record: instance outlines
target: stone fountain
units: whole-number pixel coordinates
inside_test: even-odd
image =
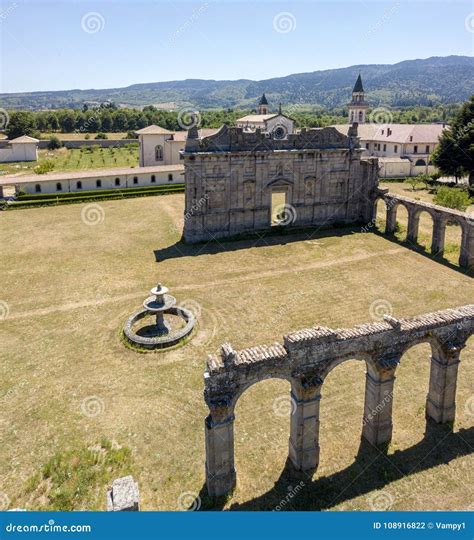
[[[146,299],[143,304],[143,309],[133,314],[127,321],[123,330],[126,339],[131,343],[145,349],[162,349],[170,347],[177,344],[191,333],[195,324],[195,318],[191,311],[185,308],[176,306],[176,298],[168,293],[168,288],[159,283],[158,285],[150,290],[151,296]],[[135,330],[137,323],[147,317],[154,317],[154,324],[143,326],[139,329]],[[177,324],[181,323],[181,327],[169,322],[174,319]]]

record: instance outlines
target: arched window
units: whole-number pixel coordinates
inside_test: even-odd
[[[41,186],[40,184],[36,184],[35,187],[35,192],[37,193],[41,193]]]
[[[168,181],[173,181],[173,174],[168,174]]]
[[[151,182],[154,183],[156,182],[156,177],[155,175],[151,175]]]
[[[99,178],[97,181],[96,179],[96,187],[100,188],[102,186],[101,181]]]
[[[363,112],[361,111],[359,111],[359,122],[362,122],[363,118]]]
[[[76,185],[77,190],[78,189],[82,189],[82,182],[80,181],[78,181]]]
[[[58,182],[56,185],[57,192],[58,191],[62,191],[62,184]]]
[[[155,160],[158,161],[162,161],[163,159],[163,149],[161,145],[157,145],[155,148]]]
[[[418,159],[415,164],[415,166],[425,166],[426,164],[425,160],[421,159]]]

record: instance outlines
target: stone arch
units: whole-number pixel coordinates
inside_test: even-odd
[[[420,158],[421,159],[417,159],[415,163],[415,166],[426,166],[426,162],[425,160]]]
[[[428,251],[433,242],[434,226],[436,217],[429,208],[421,207],[415,207],[410,217],[411,219],[411,223],[409,223],[409,237],[411,241]]]
[[[374,202],[372,223],[374,228],[383,233],[386,229],[387,221],[387,205],[386,201],[381,195],[375,198]]]
[[[393,231],[395,235],[399,240],[404,241],[408,239],[408,227],[410,219],[411,210],[409,206],[402,201],[398,201],[393,205],[392,210],[394,214],[394,220],[395,226]]]
[[[460,353],[460,361],[458,369],[456,391],[456,401],[458,405],[458,413],[456,417],[462,427],[470,427],[474,425],[474,398],[472,390],[472,382],[474,378],[474,333],[466,337],[465,346]]]
[[[266,477],[266,483],[271,484],[276,480],[283,469],[288,456],[288,434],[290,430],[292,414],[295,408],[290,381],[284,377],[265,377],[241,388],[238,394],[234,396],[233,409],[235,419],[234,424],[234,451],[235,468],[239,476],[239,484],[245,488],[246,478],[261,477]],[[248,459],[248,455],[252,455],[252,459]],[[262,468],[262,463],[268,464]]]
[[[338,456],[338,463],[342,463],[342,468],[349,467],[353,462],[354,456],[359,452],[363,430],[365,410],[365,390],[367,374],[367,363],[361,358],[347,358],[340,362],[333,362],[325,374],[321,389],[320,412],[320,431],[319,435],[320,457],[319,462],[323,464],[326,472],[328,467],[334,468],[333,459],[334,454]],[[343,432],[345,437],[340,437]]]
[[[426,402],[429,386],[432,352],[436,343],[428,338],[417,340],[406,345],[401,352],[400,363],[396,371],[396,379],[394,383],[393,398],[393,436],[398,448],[407,448],[412,446],[422,439],[425,432],[426,420]],[[420,378],[423,382],[420,385]]]

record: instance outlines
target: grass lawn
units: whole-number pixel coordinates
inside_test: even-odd
[[[50,172],[61,172],[71,170],[130,167],[138,167],[139,162],[138,147],[132,147],[104,148],[96,148],[92,151],[88,149],[69,149],[63,148],[55,150],[40,150],[38,162],[32,162],[5,163],[0,165],[0,174],[30,174],[34,173],[34,168],[43,161],[49,160],[54,162],[54,170]],[[90,140],[91,146],[95,143]]]
[[[203,508],[209,504],[204,496],[204,427],[203,374],[206,358],[228,339],[236,348],[279,341],[288,331],[319,324],[335,328],[370,321],[370,305],[381,298],[392,305],[394,317],[408,316],[473,302],[474,285],[471,277],[376,234],[350,230],[327,231],[309,238],[305,235],[190,247],[178,243],[182,227],[184,195],[179,195],[101,202],[104,219],[94,227],[81,221],[82,204],[0,213],[0,240],[4,248],[1,261],[0,306],[6,316],[0,323],[1,362],[0,367],[0,502],[22,508],[105,508],[105,488],[111,478],[130,472],[139,481],[143,509],[180,509],[183,493],[201,494]],[[299,481],[304,487],[287,508],[369,510],[388,500],[392,509],[462,510],[471,505],[474,476],[474,418],[472,412],[474,364],[474,341],[472,337],[463,351],[459,374],[454,435],[438,429],[425,435],[424,405],[428,386],[430,349],[424,344],[411,349],[403,356],[395,385],[393,442],[386,457],[374,450],[359,455],[365,376],[362,362],[352,361],[339,365],[325,380],[321,405],[320,466],[312,479],[285,470],[290,422],[276,405],[288,397],[289,385],[282,381],[267,380],[246,391],[236,407],[235,449],[238,486],[224,508],[273,509]],[[196,334],[186,346],[164,353],[138,353],[124,346],[119,335],[127,316],[139,309],[149,290],[160,280],[183,305],[194,310],[199,322]]]

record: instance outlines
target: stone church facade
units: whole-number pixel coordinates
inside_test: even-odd
[[[374,200],[378,182],[378,166],[376,158],[363,158],[357,135],[357,126],[355,123],[345,136],[332,127],[309,129],[278,138],[278,129],[269,133],[258,129],[252,132],[224,125],[216,134],[201,138],[197,129],[190,130],[182,156],[184,160],[186,189],[185,200],[184,240],[191,243],[235,236],[240,234],[264,232],[272,229],[272,199],[277,194],[284,201],[281,219],[275,224],[292,228],[319,227],[368,223],[373,219]]]

